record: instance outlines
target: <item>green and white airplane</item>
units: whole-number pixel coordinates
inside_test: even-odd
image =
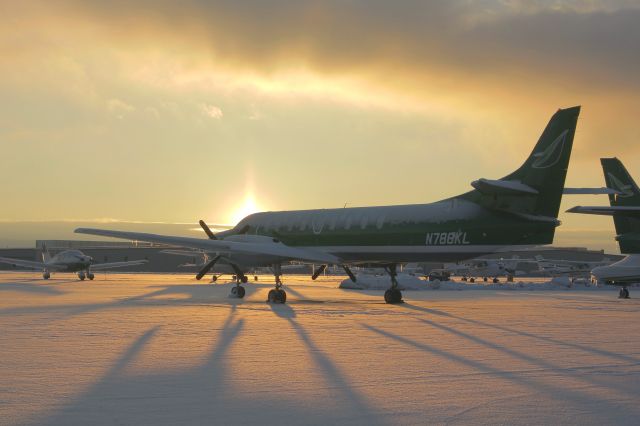
[[[351,279],[356,280],[348,267],[352,265],[376,265],[386,269],[391,279],[390,287],[385,293],[386,303],[398,303],[403,300],[396,278],[396,265],[408,262],[431,261],[453,262],[518,247],[551,244],[559,222],[557,218],[580,108],[576,107],[558,110],[551,118],[530,155],[516,171],[498,180],[482,178],[472,182],[473,190],[435,203],[387,206],[290,211],[255,213],[244,218],[232,229],[215,234],[204,227],[210,239],[203,239],[98,229],[80,228],[74,232],[172,245],[207,251],[214,257],[198,274],[199,279],[218,261],[237,266],[239,270],[246,267],[272,266],[276,277],[276,286],[269,294],[269,302],[284,303],[287,295],[282,288],[280,266],[293,260],[324,265],[313,275],[318,275],[327,264],[342,265]],[[244,291],[239,282],[232,294],[243,297]]]

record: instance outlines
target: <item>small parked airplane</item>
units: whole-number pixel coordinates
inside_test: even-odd
[[[553,115],[530,155],[521,167],[501,180],[479,179],[470,183],[474,190],[435,203],[406,205],[255,213],[244,218],[234,228],[214,234],[208,231],[209,239],[204,239],[99,229],[79,228],[75,232],[79,233],[150,242],[203,250],[213,254],[212,260],[202,268],[197,277],[203,277],[218,261],[255,266],[272,266],[277,284],[269,293],[268,301],[283,304],[287,299],[281,280],[281,265],[293,261],[322,264],[312,276],[317,277],[328,264],[341,265],[353,281],[357,279],[348,267],[354,265],[375,265],[385,268],[391,279],[391,286],[384,294],[386,303],[401,303],[402,297],[396,277],[397,266],[408,262],[435,261],[455,262],[505,250],[552,243],[556,227],[561,224],[557,218],[580,108],[580,106],[559,110]],[[242,298],[244,291],[239,283],[233,294]]]
[[[72,272],[77,273],[79,279],[84,280],[87,278],[92,281],[95,277],[93,271],[145,264],[148,260],[142,260],[94,264],[92,257],[86,255],[78,250],[68,250],[62,251],[51,257],[45,245],[43,246],[41,255],[42,257],[42,262],[30,261],[10,258],[0,257],[0,262],[3,263],[30,269],[41,270],[43,279],[49,279],[52,272]]]
[[[614,189],[618,193],[609,195],[610,206],[576,206],[566,211],[573,213],[577,213],[601,215],[609,215],[613,217],[616,234],[615,238],[618,242],[621,253],[629,255],[623,259],[610,265],[596,267],[590,273],[600,282],[621,287],[619,298],[629,298],[628,284],[640,283],[640,191],[637,185],[620,160],[616,158],[602,158],[601,162],[607,187]]]

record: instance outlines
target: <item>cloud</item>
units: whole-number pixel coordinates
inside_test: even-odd
[[[207,104],[206,103],[201,105],[202,112],[207,116],[213,119],[219,120],[223,117],[223,113],[221,109],[215,105]]]

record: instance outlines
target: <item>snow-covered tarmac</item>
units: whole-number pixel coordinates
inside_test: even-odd
[[[36,273],[0,273],[0,424],[92,425],[111,424],[159,425],[212,424],[634,424],[640,423],[640,289],[632,289],[630,300],[617,300],[617,290],[568,289],[528,290],[446,290],[404,291],[406,303],[392,306],[384,304],[381,291],[338,290],[339,278],[321,278],[316,284],[303,277],[287,277],[288,304],[272,306],[264,303],[269,284],[247,285],[247,297],[242,300],[228,298],[230,285],[209,285],[184,275],[99,274],[94,282],[79,282],[73,275],[58,274],[48,281],[39,280]]]

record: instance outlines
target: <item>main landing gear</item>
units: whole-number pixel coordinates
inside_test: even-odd
[[[90,280],[94,280],[95,276],[92,272],[88,271],[86,273],[83,271],[79,271],[77,275],[80,280],[83,281],[87,278]]]
[[[244,287],[240,284],[245,284],[248,282],[248,278],[243,274],[240,275],[236,274],[235,276],[236,282],[235,286],[231,288],[231,296],[233,297],[242,298],[244,297],[246,292]]]
[[[628,287],[624,286],[620,289],[619,296],[619,298],[626,299],[630,299]]]
[[[268,294],[267,303],[275,303],[282,304],[286,303],[287,294],[283,288],[282,290],[281,272],[281,268],[279,264],[275,264],[273,270],[274,268],[275,284],[275,288],[270,290]]]
[[[385,291],[384,298],[386,303],[390,304],[394,304],[403,303],[401,291],[398,289],[397,274],[396,270],[397,264],[391,264],[391,265],[384,268],[391,277],[391,287]]]

